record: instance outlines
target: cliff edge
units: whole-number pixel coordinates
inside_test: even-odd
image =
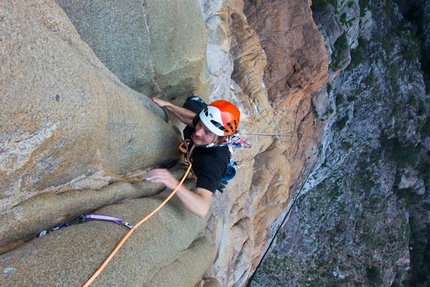
[[[93,285],[200,286],[243,286],[254,271],[273,233],[274,223],[289,203],[291,195],[317,158],[321,131],[327,120],[317,118],[312,110],[325,111],[328,103],[324,88],[320,89],[328,75],[328,60],[323,38],[312,18],[309,3],[293,2],[286,7],[273,5],[270,9],[256,10],[276,19],[286,30],[295,27],[288,35],[270,28],[270,39],[263,39],[248,22],[264,25],[257,17],[246,17],[243,9],[252,9],[240,1],[180,1],[58,1],[4,1],[0,3],[1,103],[0,135],[1,149],[0,263],[2,270],[0,286],[50,285],[73,286],[84,284],[127,231],[126,227],[98,221],[78,223],[37,238],[40,231],[49,229],[82,213],[95,212],[121,218],[133,224],[153,210],[170,193],[161,186],[143,181],[141,177],[145,171],[157,166],[170,167],[179,178],[184,171],[177,148],[181,137],[168,114],[153,104],[149,98],[156,96],[181,104],[192,93],[210,101],[222,98],[234,102],[242,111],[241,132],[252,144],[252,148],[237,151],[238,175],[227,186],[224,193],[215,195],[209,217],[201,219],[187,212],[175,198],[138,229],[95,281]],[[279,49],[295,36],[294,44]]]

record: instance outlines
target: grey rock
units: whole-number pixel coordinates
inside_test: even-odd
[[[30,4],[25,1],[5,1],[0,3],[2,24],[0,28],[3,36],[1,48],[1,59],[2,75],[0,85],[1,89],[0,140],[2,147],[0,151],[1,201],[0,210],[2,215],[13,207],[40,194],[82,189],[87,188],[99,189],[136,170],[142,170],[167,161],[177,160],[179,156],[177,148],[180,139],[169,124],[165,113],[148,99],[127,87],[101,63],[79,36],[63,11],[54,2],[34,1]]]
[[[205,220],[197,217],[185,210],[177,198],[173,198],[167,205],[133,232],[119,251],[112,259],[103,271],[95,279],[91,286],[171,286],[177,284],[181,286],[192,286],[202,278],[204,272],[208,267],[213,250],[210,242],[202,235],[205,225]],[[103,262],[128,231],[126,227],[103,221],[89,221],[81,224],[72,225],[31,241],[20,248],[0,256],[0,269],[2,273],[0,280],[0,286],[80,286],[86,282]],[[159,196],[150,198],[126,200],[122,203],[105,207],[96,212],[121,218],[133,224],[137,223],[164,200],[168,193],[164,193]],[[193,270],[192,274],[183,270]]]
[[[171,99],[176,98],[185,93],[205,94],[208,83],[206,57],[207,38],[205,24],[199,3],[195,1],[141,0],[125,1],[105,0],[71,1],[57,0],[76,28],[81,37],[94,51],[98,57],[120,80],[133,89],[150,96],[158,95]]]

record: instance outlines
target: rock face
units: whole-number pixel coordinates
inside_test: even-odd
[[[59,194],[66,191],[87,188],[99,189],[111,183],[116,178],[138,169],[143,169],[179,157],[175,147],[179,140],[169,124],[160,119],[165,117],[162,111],[143,96],[125,86],[99,61],[86,44],[82,42],[64,12],[54,3],[35,2],[26,6],[21,2],[2,2],[1,29],[2,33],[1,60],[2,72],[1,85],[1,184],[1,213],[17,224],[14,229],[26,229],[32,216],[26,219],[18,217],[16,213],[20,204],[38,195],[49,193]],[[1,234],[8,237],[19,230],[12,231],[2,225]],[[154,146],[162,147],[155,151]],[[6,241],[1,240],[2,247]]]
[[[289,1],[285,3],[281,1],[245,1],[245,13],[251,27],[257,31],[263,49],[268,56],[268,63],[264,71],[264,82],[268,90],[269,100],[274,104],[279,104],[288,98],[288,102],[291,107],[302,100],[304,96],[309,96],[324,84],[327,78],[327,70],[328,58],[327,51],[324,45],[324,40],[315,25],[308,2],[300,1]]]
[[[322,111],[326,109],[327,104],[324,100],[324,89],[318,90],[328,77],[327,70],[328,60],[324,40],[313,21],[309,4],[302,1],[291,1],[287,3],[279,1],[245,1],[244,10],[250,26],[256,31],[266,54],[268,63],[264,70],[263,80],[267,90],[267,95],[273,109],[277,136],[270,148],[255,157],[256,175],[251,185],[251,189],[258,193],[262,190],[267,190],[260,200],[255,201],[255,215],[253,219],[254,230],[260,235],[256,242],[256,251],[253,257],[252,266],[257,265],[267,245],[268,238],[271,236],[266,226],[271,225],[272,230],[277,223],[271,224],[282,212],[289,202],[290,194],[294,192],[295,185],[300,181],[304,171],[315,161],[319,139],[325,120],[315,119],[314,114],[310,112],[313,106],[318,106]]]
[[[132,237],[92,285],[97,286],[105,286],[115,284],[130,286],[140,284],[148,286],[172,286],[174,282],[180,286],[193,286],[198,282],[211,261],[212,247],[209,241],[200,233],[204,226],[204,221],[190,214],[178,205],[181,204],[174,199],[169,205],[163,208],[163,212],[157,214],[133,233]],[[71,226],[31,241],[27,244],[1,256],[2,276],[0,280],[3,286],[39,286],[43,281],[43,285],[79,286],[86,282],[125,234],[125,227],[101,222],[88,222],[84,224]],[[97,212],[120,217],[132,222],[139,222],[141,214],[145,214],[157,207],[162,198],[125,200],[120,204],[111,205],[101,209]]]
[[[181,104],[190,93],[211,100],[223,98],[234,102],[242,111],[241,131],[252,143],[252,148],[235,152],[240,174],[227,187],[224,194],[216,193],[209,218],[199,219],[185,211],[175,197],[158,213],[138,229],[93,285],[201,286],[243,286],[256,266],[270,234],[270,227],[288,203],[290,189],[300,177],[306,164],[315,160],[317,143],[323,122],[314,127],[311,96],[327,76],[323,40],[311,19],[309,6],[301,6],[308,25],[306,34],[317,43],[320,60],[313,70],[310,47],[297,43],[294,63],[302,61],[296,74],[272,71],[277,83],[295,76],[294,84],[285,86],[294,90],[294,101],[286,96],[292,91],[279,87],[269,98],[263,78],[263,69],[275,59],[264,52],[258,35],[249,25],[243,13],[244,3],[240,1],[208,1],[197,7],[194,1],[179,3],[168,1],[101,2],[40,1],[2,1],[0,14],[1,90],[1,171],[0,262],[2,270],[0,285],[37,285],[40,281],[47,285],[73,286],[83,284],[98,267],[127,230],[123,227],[104,222],[88,222],[58,230],[38,239],[38,233],[85,212],[105,213],[133,223],[146,215],[168,195],[161,186],[143,182],[140,176],[151,167],[169,165],[179,159],[177,151],[178,136],[165,113],[147,98],[156,95]],[[314,101],[320,110],[325,108],[324,92]],[[175,168],[178,178],[184,171],[180,165]]]
[[[200,6],[196,1],[146,1],[142,0],[132,1],[84,1],[74,2],[58,0],[57,3],[61,6],[76,28],[82,40],[91,47],[99,59],[124,83],[131,88],[148,96],[159,96],[172,99],[189,91],[204,95],[208,80],[206,72],[206,52],[207,40],[205,24]]]
[[[19,1],[0,1],[0,160],[0,248],[1,286],[26,286],[43,285],[74,286],[84,284],[127,232],[127,228],[107,222],[92,221],[70,226],[37,238],[38,233],[85,212],[104,213],[134,224],[155,209],[169,194],[162,186],[142,181],[142,174],[153,166],[172,167],[172,171],[179,179],[184,172],[177,149],[180,138],[168,115],[151,102],[150,97],[158,96],[180,104],[192,93],[210,101],[221,98],[231,101],[241,109],[241,135],[251,141],[253,148],[237,150],[238,174],[227,186],[223,194],[215,193],[209,217],[201,219],[187,212],[176,197],[136,230],[92,284],[98,286],[245,286],[259,264],[280,226],[273,253],[266,257],[252,284],[298,286],[322,278],[335,284],[372,281],[388,285],[408,267],[409,217],[405,205],[392,190],[393,186],[427,197],[428,178],[413,164],[401,165],[395,155],[400,145],[411,147],[418,142],[428,150],[429,143],[421,135],[429,111],[416,61],[412,67],[401,56],[407,44],[407,32],[403,34],[405,42],[383,44],[370,42],[375,35],[372,29],[386,18],[378,4],[360,9],[358,1],[336,7],[327,5],[315,12],[316,26],[309,2],[297,1],[187,1]],[[406,71],[396,92],[386,87],[395,87],[394,71]],[[271,281],[271,270],[283,278],[281,282]],[[391,31],[381,29],[379,38],[387,38]],[[383,59],[375,57],[374,50],[383,51]],[[278,265],[290,273],[281,273],[273,265]]]
[[[333,111],[322,139],[321,151],[316,165],[298,192],[298,199],[287,215],[285,221],[253,279],[251,286],[303,286],[308,285],[341,286],[400,286],[404,284],[414,286],[427,280],[426,253],[429,209],[425,207],[428,201],[429,175],[429,131],[428,127],[429,109],[429,98],[418,60],[418,45],[411,36],[410,29],[394,5],[388,7],[375,3],[360,7],[364,2],[359,1],[334,7],[326,2],[321,6],[316,5],[315,18],[324,34],[329,36],[326,42],[332,52],[330,66],[335,72],[329,85],[329,96],[333,103]],[[409,269],[413,279],[405,282]],[[334,11],[338,11],[337,18],[332,16]]]

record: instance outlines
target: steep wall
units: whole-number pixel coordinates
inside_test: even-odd
[[[327,119],[316,114],[325,114],[329,103],[324,88],[319,89],[327,77],[327,56],[323,38],[312,20],[309,3],[290,3],[267,2],[251,7],[247,1],[213,1],[186,1],[180,5],[171,1],[83,1],[78,2],[62,1],[3,1],[0,5],[1,51],[1,152],[2,212],[0,216],[0,265],[3,270],[0,285],[52,285],[73,286],[83,284],[97,268],[127,231],[126,227],[93,221],[71,226],[36,239],[38,233],[84,212],[104,213],[135,223],[155,208],[167,195],[162,186],[143,182],[140,177],[145,170],[155,166],[169,166],[180,158],[176,150],[178,136],[164,112],[151,103],[149,97],[156,95],[181,103],[191,92],[210,100],[223,98],[234,102],[242,110],[241,131],[252,143],[252,148],[237,151],[238,173],[222,194],[216,192],[209,217],[201,220],[187,212],[175,197],[163,209],[137,230],[96,281],[94,285],[200,286],[243,286],[256,267],[291,196],[317,158],[321,131]],[[256,15],[265,13],[283,25],[281,30],[267,28],[264,33],[271,38],[260,41],[264,34],[256,33],[243,13],[244,9],[250,14],[249,21],[257,27],[266,25]],[[183,166],[177,165],[173,170],[178,177],[183,173]]]
[[[226,10],[222,9],[218,12],[208,9],[211,16],[207,21],[214,21],[213,15],[224,24],[228,23],[231,46],[230,54],[233,60],[233,69],[231,79],[232,91],[241,103],[245,119],[242,129],[243,134],[252,141],[253,149],[237,150],[240,175],[229,184],[225,193],[215,197],[212,215],[208,223],[209,237],[213,238],[216,247],[213,269],[208,271],[208,276],[216,278],[224,286],[244,286],[253,271],[267,245],[275,221],[283,211],[289,202],[290,196],[290,188],[300,181],[306,166],[314,162],[320,133],[325,121],[315,121],[310,106],[317,106],[321,111],[325,109],[323,92],[313,104],[311,96],[327,76],[327,56],[322,37],[313,23],[308,5],[298,2],[296,9],[304,10],[303,21],[307,23],[303,28],[297,28],[297,33],[302,34],[301,42],[296,44],[296,54],[291,60],[296,62],[301,59],[304,71],[297,71],[297,75],[285,74],[279,70],[278,80],[286,83],[291,77],[302,78],[302,86],[287,90],[279,89],[277,94],[270,99],[265,78],[265,66],[279,60],[276,55],[266,54],[260,34],[256,33],[251,25],[253,18],[244,16],[242,11],[247,9],[247,2],[237,1],[228,1]],[[270,5],[266,13],[273,13],[280,17],[293,17],[286,10],[278,11],[279,7]],[[320,62],[310,67],[314,56],[310,50],[316,53]],[[283,38],[282,32],[276,30],[273,37]],[[294,91],[294,101],[286,96]],[[315,45],[305,45],[311,39]]]
[[[148,100],[123,84],[107,69],[100,62],[86,44],[82,42],[64,12],[54,3],[35,2],[27,6],[22,2],[2,2],[2,28],[1,64],[2,68],[1,87],[1,182],[1,247],[7,248],[8,243],[60,222],[76,205],[65,207],[63,213],[52,215],[52,210],[59,202],[54,200],[46,204],[50,210],[38,210],[37,205],[31,210],[23,210],[20,204],[31,204],[32,199],[45,194],[62,194],[66,191],[84,189],[99,189],[106,186],[132,171],[147,168],[166,161],[176,160],[179,155],[174,147],[179,141],[178,135],[173,132],[171,126],[160,118],[166,118],[163,112]],[[86,208],[91,209],[103,206],[89,196]]]
[[[38,239],[37,234],[81,213],[97,210],[135,223],[161,201],[158,197],[150,197],[162,191],[162,187],[144,183],[134,177],[146,169],[179,160],[180,155],[177,150],[179,136],[167,121],[166,114],[145,96],[129,88],[104,66],[87,44],[83,42],[64,11],[54,1],[2,1],[1,6],[1,92],[1,215],[0,220],[2,276],[0,282],[2,286],[39,284],[73,286],[83,284],[100,264],[127,230],[120,226],[105,225],[93,222],[75,226]],[[149,282],[175,279],[189,286],[200,280],[202,274],[209,265],[212,246],[202,234],[205,222],[187,214],[173,202],[164,211],[168,218],[155,220],[142,229],[141,239],[136,238],[132,253],[117,261],[118,265],[114,270],[128,270],[137,276],[124,276],[107,271],[105,279],[100,279],[100,285],[112,281],[112,275],[121,286],[135,284],[128,279]],[[185,259],[183,268],[195,271],[180,279],[177,257]],[[171,269],[170,275],[159,279],[158,271]],[[177,231],[172,243],[170,232],[174,227]],[[129,269],[130,262],[139,269]]]
[[[264,69],[263,81],[267,90],[268,98],[273,109],[277,136],[271,148],[256,157],[257,169],[257,175],[250,188],[259,190],[261,178],[266,173],[277,175],[261,189],[268,189],[262,200],[258,201],[257,210],[258,215],[254,219],[254,229],[263,235],[256,244],[258,251],[253,258],[253,268],[257,265],[273,233],[269,234],[268,223],[271,227],[270,231],[276,230],[279,223],[274,221],[284,210],[296,187],[303,179],[311,165],[315,162],[318,151],[321,131],[325,124],[325,119],[316,119],[314,109],[324,112],[327,107],[326,95],[323,85],[328,76],[327,71],[328,57],[323,38],[313,20],[309,3],[301,1],[245,1],[244,10],[249,24],[256,32],[267,57],[267,65]]]
[[[403,19],[394,3],[390,1],[376,2],[354,1],[342,4],[335,1],[315,1],[315,19],[326,38],[326,43],[331,54],[330,66],[332,75],[328,88],[328,93],[333,105],[329,122],[324,132],[320,154],[316,165],[298,192],[299,196],[250,286],[302,286],[306,285],[343,286],[415,286],[427,278],[422,272],[428,270],[424,262],[428,255],[428,228],[429,166],[429,131],[428,127],[429,99],[419,61],[419,45],[411,33],[411,26]],[[413,281],[404,281],[412,267]]]

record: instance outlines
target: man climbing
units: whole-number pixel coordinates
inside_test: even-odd
[[[189,97],[183,107],[178,106],[167,101],[157,98],[152,99],[157,105],[170,111],[181,121],[187,126],[184,130],[184,140],[189,139],[188,147],[188,154],[187,158],[191,161],[193,173],[197,179],[195,186],[195,193],[182,184],[178,189],[176,194],[188,211],[200,217],[204,217],[208,213],[213,193],[220,187],[221,179],[225,173],[230,160],[231,155],[228,147],[225,143],[227,137],[236,133],[239,124],[240,116],[240,112],[236,106],[225,100],[219,100],[207,105],[199,97]],[[155,169],[148,172],[145,176],[146,179],[157,183],[161,183],[170,189],[175,189],[180,182],[166,169]]]

